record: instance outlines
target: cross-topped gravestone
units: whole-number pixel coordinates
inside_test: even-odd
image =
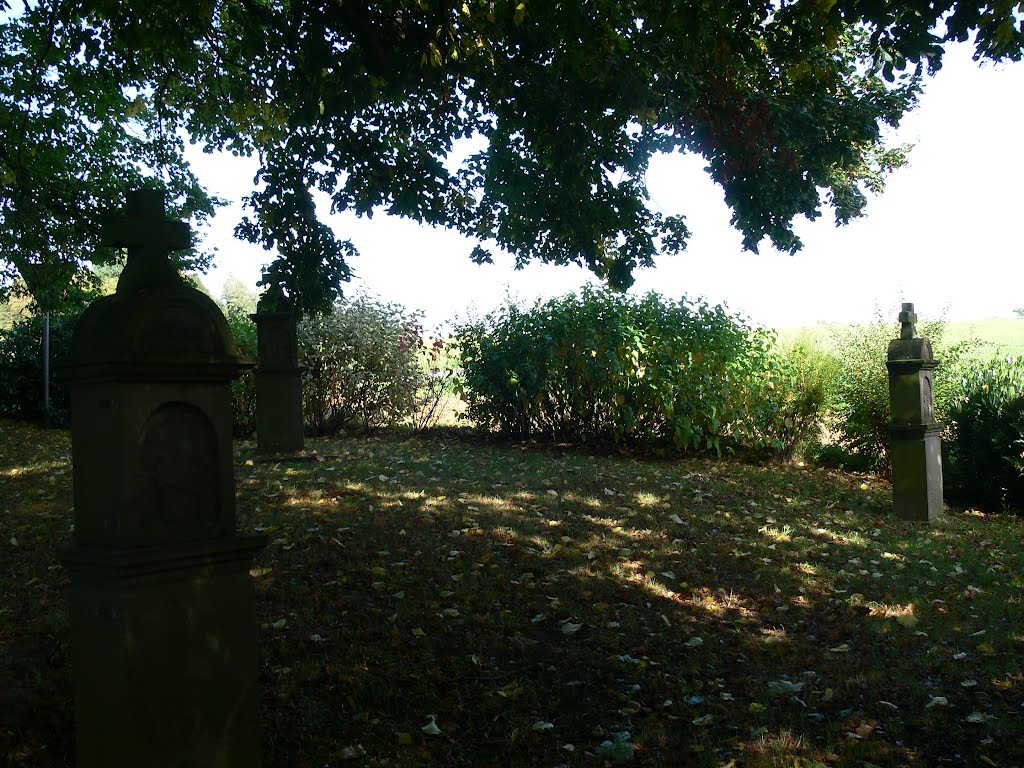
[[[900,338],[889,342],[887,365],[889,376],[890,408],[890,452],[894,506],[897,516],[906,520],[929,521],[936,519],[942,511],[941,425],[935,421],[932,374],[940,362],[934,358],[929,340],[916,335],[916,317],[913,303],[904,303],[899,316],[901,325]]]
[[[168,258],[169,249],[188,247],[188,225],[166,220],[160,193],[141,191],[129,195],[127,209],[104,230],[104,243],[128,248],[128,261],[116,293],[93,303],[79,321],[63,374],[70,380],[75,513],[74,542],[60,553],[71,574],[72,673],[75,697],[78,768],[204,768],[260,765],[260,741],[257,720],[257,653],[254,590],[249,574],[253,557],[265,543],[263,537],[242,537],[236,531],[229,383],[247,364],[239,357],[226,320],[211,299],[182,281]]]

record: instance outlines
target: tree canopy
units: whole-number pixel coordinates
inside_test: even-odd
[[[353,248],[318,217],[315,192],[327,196],[332,210],[368,215],[381,210],[457,230],[478,240],[471,258],[486,262],[494,248],[507,249],[518,259],[583,264],[613,287],[629,286],[634,269],[685,247],[689,232],[684,219],[648,208],[644,173],[655,152],[698,152],[723,193],[748,250],[767,240],[786,252],[802,247],[792,225],[799,215],[814,219],[830,206],[840,224],[863,212],[866,192],[881,190],[886,172],[905,161],[901,148],[883,146],[882,133],[915,105],[924,77],[941,67],[943,42],[973,40],[977,59],[1020,60],[1024,45],[1020,3],[990,2],[973,5],[947,0],[801,0],[790,2],[643,0],[169,0],[39,0],[4,23],[0,47],[0,168],[4,240],[0,261],[59,252],[61,263],[76,263],[89,251],[97,211],[116,202],[114,191],[139,182],[168,186],[186,213],[210,214],[212,205],[183,160],[183,139],[199,142],[208,150],[259,156],[260,167],[237,235],[277,252],[264,281],[286,288],[307,312],[327,306],[345,281]]]

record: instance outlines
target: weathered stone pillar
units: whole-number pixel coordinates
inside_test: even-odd
[[[271,288],[260,298],[256,314],[250,315],[257,325],[258,345],[258,366],[255,373],[256,383],[256,415],[257,451],[262,453],[300,452],[304,446],[304,434],[301,373],[303,369],[298,365],[297,348],[296,317],[287,299],[279,288]]]
[[[941,516],[943,500],[941,453],[941,424],[935,421],[933,394],[933,372],[940,362],[934,358],[929,340],[916,335],[914,304],[904,303],[899,318],[901,325],[900,338],[890,341],[887,361],[891,410],[890,433],[890,450],[894,507],[897,516],[904,520],[929,522]]]
[[[109,223],[104,243],[128,248],[128,260],[115,295],[96,300],[80,319],[63,372],[71,388],[75,528],[73,543],[61,549],[61,559],[70,572],[71,656],[76,718],[77,765],[81,768],[249,768],[260,765],[260,736],[257,719],[257,630],[251,562],[266,540],[237,536],[233,472],[230,381],[244,367],[225,319],[213,301],[181,280],[166,254],[189,245],[188,224],[166,221],[161,193],[141,190],[130,194],[124,216]]]

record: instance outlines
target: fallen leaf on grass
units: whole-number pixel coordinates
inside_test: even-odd
[[[582,623],[577,624],[567,621],[561,626],[562,633],[568,636],[576,633],[583,627]]]
[[[767,689],[770,694],[776,696],[784,696],[793,695],[801,691],[804,687],[804,683],[796,683],[786,680],[780,680],[778,681],[770,681],[767,685]]]
[[[425,735],[441,735],[441,730],[436,724],[435,715],[428,715],[429,721],[427,724],[420,729]]]
[[[925,705],[925,710],[936,706],[950,706],[947,697],[935,696],[937,697],[932,697],[930,701]]]
[[[900,614],[895,617],[896,621],[903,626],[910,628],[916,627],[920,620],[911,612]]]
[[[366,755],[365,749],[360,743],[355,745],[349,746],[342,749],[339,754],[339,758],[343,760],[352,760],[357,759]]]

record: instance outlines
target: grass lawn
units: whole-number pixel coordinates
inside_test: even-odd
[[[997,357],[1013,356],[1017,358],[1024,357],[1024,318],[992,318],[978,321],[947,321],[945,328],[944,344],[948,346],[961,342],[977,341],[977,346],[970,353],[971,358],[985,362]],[[817,325],[798,328],[785,328],[777,330],[779,339],[785,342],[791,342],[800,337],[812,337],[828,348],[831,339],[832,329],[842,329],[841,325],[832,326],[824,322]],[[898,327],[893,314],[893,337],[897,335]],[[879,355],[885,355],[882,349]]]
[[[239,516],[246,529],[265,531],[272,541],[254,569],[261,634],[265,766],[326,766],[645,766],[1024,766],[1024,519],[955,511],[931,529],[892,518],[887,484],[872,478],[794,467],[760,467],[725,461],[647,462],[451,439],[390,437],[309,441],[309,454],[293,461],[255,461],[250,443],[237,446]],[[55,560],[54,543],[69,539],[72,503],[68,435],[0,421],[0,590],[0,766],[71,766],[73,741],[65,605],[66,576]]]

